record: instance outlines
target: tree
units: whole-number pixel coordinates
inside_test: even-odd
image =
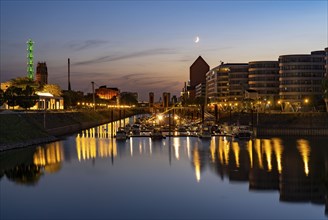
[[[123,93],[125,94],[121,95],[120,100],[120,104],[123,105],[134,105],[138,104],[138,102],[136,98],[133,94],[129,93]]]
[[[2,106],[3,105],[5,101],[4,98],[4,94],[3,90],[0,89],[0,106]]]
[[[8,88],[7,89],[4,94],[4,101],[8,104],[6,105],[11,106],[13,107],[18,105],[17,102],[18,96],[21,95],[22,91],[22,89],[15,86],[11,86]]]
[[[64,108],[67,109],[71,107],[75,107],[77,106],[77,102],[82,102],[83,100],[83,95],[82,93],[71,90],[67,90],[65,91],[64,91],[62,96],[64,100]]]
[[[27,85],[25,89],[21,91],[21,92],[17,98],[17,104],[22,108],[26,109],[33,107],[36,103],[38,98],[35,94],[35,90],[31,87]]]
[[[43,86],[41,90],[43,92],[47,92],[53,95],[53,96],[60,97],[62,94],[61,88],[58,85],[54,84],[47,84],[43,85]]]
[[[14,86],[18,88],[22,88],[23,89],[27,87],[25,86],[29,86],[35,89],[36,90],[38,90],[40,88],[38,84],[39,83],[37,83],[33,80],[27,77],[18,77],[14,79],[11,79],[10,82],[11,86]]]

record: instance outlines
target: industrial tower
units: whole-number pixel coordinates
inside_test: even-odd
[[[30,79],[34,80],[34,72],[33,63],[34,65],[33,60],[34,56],[33,55],[33,45],[34,43],[30,38],[27,42],[27,52],[28,50],[27,55],[27,77]]]

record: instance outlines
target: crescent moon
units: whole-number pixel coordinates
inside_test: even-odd
[[[194,42],[197,43],[200,41],[200,38],[197,36]]]

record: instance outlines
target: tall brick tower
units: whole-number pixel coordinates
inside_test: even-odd
[[[46,62],[38,62],[36,72],[36,82],[38,82],[40,84],[47,84],[48,82],[48,74]]]
[[[206,83],[206,73],[209,71],[210,67],[206,62],[201,56],[199,56],[190,67],[190,86],[191,92],[190,97],[194,98],[195,96],[195,86],[201,83]]]

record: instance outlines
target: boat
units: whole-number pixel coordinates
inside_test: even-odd
[[[251,129],[247,126],[239,126],[239,128],[235,131],[234,136],[234,138],[236,138],[240,140],[244,139],[248,140],[252,137],[252,133]]]
[[[180,126],[177,131],[177,135],[180,136],[188,136],[189,134],[189,133],[185,127],[184,126]]]
[[[136,136],[140,135],[141,131],[141,127],[140,124],[133,124],[131,128],[132,135],[138,135]]]
[[[116,140],[125,140],[129,137],[128,136],[124,128],[120,127],[120,129],[119,127],[116,133]]]
[[[151,135],[150,135],[152,140],[157,140],[165,138],[165,136],[164,136],[159,128],[154,128],[151,133]]]
[[[202,127],[201,132],[199,134],[199,138],[211,138],[211,130],[209,126],[204,126],[206,127]]]

